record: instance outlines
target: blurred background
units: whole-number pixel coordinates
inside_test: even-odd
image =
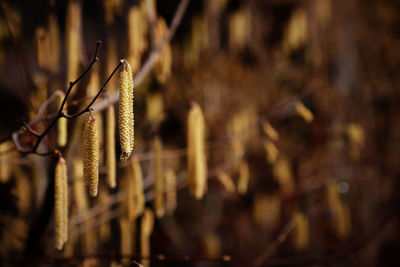
[[[178,1],[133,0],[0,1],[0,246],[1,266],[136,266],[132,259],[149,266],[400,266],[399,216],[400,88],[400,2],[396,0],[188,0]],[[135,157],[141,166],[148,218],[129,215],[131,165],[118,162],[117,189],[110,189],[105,181],[106,167],[101,155],[99,197],[91,199],[83,187],[80,156],[82,122],[80,118],[68,122],[67,144],[57,143],[57,127],[51,130],[41,145],[42,150],[58,148],[67,160],[69,193],[69,238],[62,252],[54,249],[53,187],[55,159],[18,153],[10,134],[18,133],[18,142],[25,148],[33,147],[34,135],[18,131],[25,123],[32,122],[31,127],[41,133],[60,104],[47,101],[58,90],[65,91],[69,82],[77,78],[91,60],[98,40],[102,41],[98,64],[74,87],[67,105],[67,112],[74,113],[94,96],[123,57],[131,63],[135,79]],[[199,201],[189,193],[187,160],[188,113],[195,103],[201,108],[205,123],[205,145],[207,192]],[[96,113],[101,135],[107,126],[104,109],[118,92],[119,85],[116,73],[99,99]],[[165,215],[160,216],[153,201],[157,193],[154,185],[158,175],[165,176]],[[175,34],[168,30],[172,21],[181,15]],[[151,56],[159,55],[151,69],[144,68]],[[149,227],[151,234],[143,234],[143,227]],[[102,154],[105,141],[100,137]],[[117,135],[117,156],[120,149]]]

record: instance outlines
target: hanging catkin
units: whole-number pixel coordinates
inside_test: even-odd
[[[84,154],[84,179],[86,184],[89,188],[89,194],[93,197],[97,196],[98,188],[98,183],[99,175],[98,171],[99,163],[99,149],[97,128],[96,124],[96,120],[90,114],[85,125],[84,130],[84,138],[83,142]]]
[[[197,199],[201,199],[203,196],[207,188],[207,166],[205,150],[205,124],[203,115],[200,106],[194,102],[188,116],[188,121],[187,125],[188,129],[188,175],[191,192]]]
[[[106,120],[106,170],[107,172],[106,177],[107,183],[110,187],[111,188],[115,188],[116,186],[116,162],[115,139],[115,113],[114,106],[112,105],[107,109]]]
[[[55,222],[55,245],[56,249],[61,250],[66,242],[68,235],[68,199],[67,176],[67,170],[66,163],[64,158],[60,156],[55,169],[55,202],[54,206]]]
[[[154,215],[152,211],[148,208],[146,208],[144,212],[144,213],[141,224],[141,236],[140,240],[141,248],[141,256],[144,258],[148,258],[150,255],[150,236],[153,230],[154,224]],[[148,260],[143,260],[143,263],[142,261],[144,267],[148,267],[150,265],[150,261]]]
[[[67,63],[67,82],[75,80],[78,76],[80,64],[79,59],[81,52],[81,36],[82,22],[81,18],[82,14],[81,9],[81,5],[78,1],[74,0],[70,0],[68,4],[67,10],[66,33],[66,41]],[[71,94],[72,95],[77,90],[73,90]]]
[[[130,156],[133,150],[134,144],[134,124],[133,101],[133,80],[131,66],[126,60],[122,60],[123,66],[120,75],[120,84],[119,107],[119,127],[120,141],[122,153],[121,153],[120,157],[122,161],[126,161]]]
[[[171,215],[173,214],[177,206],[177,196],[176,179],[176,175],[173,169],[168,169],[165,174],[166,190],[166,206],[167,212],[170,216]]]
[[[157,137],[154,141],[155,164],[154,175],[155,173],[155,179],[154,188],[155,194],[154,203],[154,207],[156,215],[159,218],[163,216],[165,212],[164,203],[164,190],[165,184],[163,175],[162,156],[162,147],[161,140]]]
[[[249,167],[247,161],[242,160],[240,163],[239,168],[239,177],[237,186],[237,190],[240,195],[243,195],[247,193],[250,175]]]
[[[136,210],[135,212],[137,217],[143,213],[145,206],[145,198],[143,186],[143,176],[140,164],[137,158],[138,157],[133,156],[132,159],[132,167],[134,179],[135,187],[135,195]]]

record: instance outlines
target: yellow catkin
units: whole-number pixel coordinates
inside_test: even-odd
[[[200,107],[197,103],[193,103],[192,107],[188,115],[187,129],[188,133],[187,139],[188,145],[188,175],[191,193],[193,195],[198,199],[202,199],[207,189],[207,166],[205,150],[205,124],[203,115]]]
[[[22,169],[20,165],[16,165],[13,169],[13,175],[18,179],[15,179],[15,190],[13,194],[16,198],[16,203],[15,203],[18,209],[20,215],[24,216],[29,212],[32,202],[32,188],[31,184],[30,177],[27,176],[26,172]]]
[[[9,154],[8,152],[12,145],[11,142],[3,142],[5,143],[0,143],[0,182],[4,183],[8,181],[9,180],[11,171],[10,172],[11,167],[9,162],[7,162],[8,158],[9,158]]]
[[[55,170],[55,203],[54,207],[55,225],[55,245],[56,249],[61,250],[66,242],[68,235],[68,197],[67,174],[67,169],[65,159],[62,157],[60,157],[56,165]]]
[[[224,172],[219,172],[217,175],[217,179],[223,186],[225,190],[229,193],[234,193],[235,191],[235,185],[232,180],[230,176],[229,176]]]
[[[135,212],[137,217],[143,213],[145,206],[145,198],[143,184],[143,176],[140,164],[137,158],[136,156],[132,157],[132,167],[135,185],[135,195],[136,210]]]
[[[83,171],[84,169],[84,180],[89,189],[89,193],[91,197],[96,197],[98,192],[99,168],[99,146],[98,139],[97,124],[95,119],[89,114],[88,118],[84,127],[84,138],[83,142],[84,156],[83,160],[84,166]]]
[[[58,72],[60,68],[60,53],[61,49],[60,40],[60,32],[58,24],[56,15],[54,14],[50,14],[49,17],[49,32],[50,54],[50,71],[54,73]]]
[[[335,223],[335,227],[337,235],[341,238],[344,239],[348,236],[351,230],[351,212],[349,206],[345,203],[341,202],[337,209],[336,214]]]
[[[122,153],[121,152],[120,159],[125,162],[130,156],[133,150],[134,144],[134,123],[133,100],[133,83],[132,70],[130,64],[126,60],[122,60],[123,62],[123,66],[120,75],[120,84],[119,107],[119,127],[120,141]]]
[[[112,24],[114,21],[115,16],[119,13],[120,13],[123,1],[121,0],[103,0],[103,3],[105,11],[105,19],[107,24]]]
[[[134,6],[129,9],[128,14],[128,57],[129,61],[132,65],[133,72],[138,71],[141,65],[141,60],[143,52],[146,50],[148,44],[147,43],[146,35],[147,33],[147,19],[143,11],[144,11],[142,7]]]
[[[268,121],[264,121],[262,125],[263,130],[264,132],[267,136],[269,138],[273,141],[275,142],[278,141],[279,137],[279,135],[277,131],[275,129]]]
[[[50,65],[49,43],[48,34],[48,33],[44,27],[38,27],[35,32],[35,35],[37,60],[39,67],[45,69],[49,69]]]
[[[149,267],[150,265],[150,260],[146,259],[150,257],[150,236],[153,230],[154,224],[154,215],[152,211],[148,208],[145,208],[141,224],[141,236],[140,240],[141,248],[141,256],[147,260],[142,261],[144,267]]]
[[[308,25],[306,11],[302,8],[298,8],[300,9],[295,10],[290,18],[289,22],[286,28],[284,33],[283,44],[283,50],[288,53],[301,47],[304,45],[308,38],[307,23]]]
[[[277,195],[256,195],[254,200],[253,213],[253,217],[255,221],[259,226],[264,228],[266,227],[271,228],[279,226],[281,210],[281,201]]]
[[[303,118],[306,123],[310,123],[313,121],[314,117],[312,112],[301,102],[297,101],[295,104],[295,108],[298,115]]]
[[[293,174],[290,165],[289,161],[285,158],[281,157],[274,163],[273,168],[273,173],[274,177],[279,184],[281,190],[284,195],[289,195],[293,193],[294,187],[294,183]]]
[[[118,49],[117,44],[112,35],[108,39],[107,43],[106,52],[106,60],[105,73],[103,73],[104,77],[108,77],[111,74],[115,67],[115,65],[119,58],[117,50]],[[110,94],[116,92],[118,89],[118,79],[111,79],[108,84],[107,86],[107,90]]]
[[[251,12],[249,8],[241,8],[241,9],[232,14],[229,19],[229,46],[231,50],[235,51],[244,48],[248,42],[251,36]]]
[[[153,124],[157,124],[161,122],[165,116],[164,111],[164,106],[162,94],[158,93],[154,93],[156,94],[151,94],[147,95],[146,100],[146,117],[149,123]]]
[[[365,141],[365,136],[364,131],[361,125],[354,123],[349,123],[346,128],[346,132],[347,136],[349,139],[349,155],[352,160],[357,161],[360,159],[361,151],[361,147],[364,145]]]
[[[83,179],[83,163],[80,158],[76,158],[73,162],[73,193],[74,201],[73,199],[74,208],[77,213],[82,213],[86,212],[89,207],[89,201]],[[82,242],[82,249],[84,253],[90,254],[95,252],[97,244],[95,232],[93,230],[89,230],[84,233],[82,239],[79,240]],[[87,225],[91,222],[86,221],[82,225]]]
[[[295,224],[296,224],[293,235],[293,243],[295,247],[296,248],[301,250],[307,248],[309,243],[309,221],[307,217],[302,213],[298,212],[297,211],[294,215],[293,219],[295,220]]]
[[[67,10],[66,35],[67,71],[67,83],[74,80],[79,76],[80,60],[81,48],[80,46],[82,41],[81,38],[82,23],[81,20],[81,6],[79,2],[75,0],[70,0],[68,4]],[[77,90],[72,90],[71,94],[73,94]]]
[[[267,139],[264,143],[264,147],[266,152],[267,161],[271,164],[273,164],[276,160],[279,154],[279,150],[278,149],[272,141],[268,140]]]
[[[204,236],[203,243],[204,250],[207,257],[212,258],[216,258],[221,256],[222,248],[221,240],[218,235],[217,235],[213,233],[209,233]]]
[[[120,235],[120,245],[121,255],[131,255],[134,253],[135,229],[135,221],[131,221],[127,218],[121,217],[120,219],[119,217]],[[125,265],[130,263],[129,262],[129,258],[127,258],[122,260],[122,261]]]
[[[168,169],[165,174],[166,188],[166,204],[167,214],[172,215],[176,209],[177,205],[177,190],[176,185],[177,187],[176,180],[176,175],[173,169]]]
[[[166,82],[169,77],[171,73],[172,59],[171,45],[168,42],[163,48],[159,55],[159,57],[157,62],[154,67],[155,76],[158,82],[162,84]],[[165,35],[168,30],[168,27],[164,19],[165,18],[159,17],[157,20],[155,35],[155,39],[157,44],[159,44],[163,39]]]
[[[248,186],[250,177],[250,173],[249,168],[247,161],[241,161],[239,167],[239,177],[237,186],[237,190],[240,195],[242,195],[246,194],[248,190]]]
[[[336,181],[331,183],[327,185],[327,199],[329,207],[332,217],[333,221],[333,225],[337,234],[339,238],[346,238],[351,230],[351,214],[348,205],[341,200]]]
[[[115,113],[114,106],[112,105],[107,109],[106,120],[106,172],[107,170],[106,179],[107,183],[111,189],[116,187],[116,159],[115,136]]]
[[[68,134],[68,121],[67,119],[62,117],[58,120],[57,125],[58,134],[57,135],[57,143],[59,147],[63,147],[67,144]],[[59,96],[59,106],[60,106],[65,95],[63,94]]]
[[[164,195],[165,183],[163,173],[162,150],[162,144],[160,139],[156,138],[154,141],[155,165],[154,174],[155,179],[154,188],[155,196],[154,201],[154,205],[155,213],[158,218],[160,218],[165,215],[164,199]]]

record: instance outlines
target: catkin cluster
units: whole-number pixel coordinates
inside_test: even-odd
[[[205,124],[203,115],[200,106],[194,102],[188,116],[188,149],[188,174],[191,193],[198,199],[202,198],[207,188],[207,166],[205,150]]]
[[[55,221],[55,245],[56,249],[61,250],[66,242],[68,237],[68,197],[67,174],[67,169],[65,159],[62,157],[60,157],[56,165],[55,172],[55,203],[54,207]]]
[[[123,66],[120,75],[120,84],[119,107],[119,125],[120,143],[122,152],[120,156],[122,161],[126,161],[130,156],[133,150],[134,144],[134,124],[133,101],[133,81],[132,70],[130,64],[125,60],[123,60]]]
[[[84,157],[83,161],[84,165],[84,180],[86,184],[89,188],[89,194],[93,197],[97,196],[98,190],[98,184],[99,174],[98,170],[99,166],[99,148],[98,135],[96,121],[90,114],[85,125],[84,130],[84,139],[83,141]]]

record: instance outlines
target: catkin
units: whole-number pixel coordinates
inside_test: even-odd
[[[152,211],[148,208],[145,208],[141,224],[141,236],[140,240],[141,248],[141,256],[144,258],[148,258],[150,255],[150,236],[153,230],[154,224],[154,215]],[[143,260],[143,266],[146,267],[150,266],[150,261],[148,260]]]
[[[279,137],[279,135],[277,131],[275,129],[268,121],[264,121],[262,125],[263,130],[266,135],[273,141],[275,142],[278,141]]]
[[[67,169],[65,159],[62,157],[60,157],[56,165],[55,172],[55,203],[54,207],[55,221],[55,245],[56,249],[61,250],[66,242],[68,234],[68,198],[67,175]]]
[[[235,186],[230,176],[229,176],[224,172],[219,172],[217,176],[217,180],[222,184],[225,190],[229,193],[234,193],[235,191]]]
[[[154,67],[155,75],[156,78],[159,83],[165,83],[171,74],[172,58],[171,46],[168,42],[162,49],[159,56],[158,60]],[[155,40],[157,44],[160,44],[168,30],[168,27],[163,17],[159,17],[157,20],[155,32]]]
[[[97,128],[96,121],[90,114],[85,125],[84,130],[84,138],[83,143],[84,153],[84,157],[83,161],[84,165],[84,180],[86,184],[89,188],[89,193],[91,197],[96,197],[98,192],[98,188],[99,170],[98,172],[99,164],[99,148]]]
[[[173,214],[177,206],[177,199],[176,176],[175,172],[171,169],[168,169],[165,174],[166,190],[166,208],[169,215]]]
[[[81,48],[80,46],[81,42],[81,30],[82,26],[81,17],[81,6],[79,2],[74,0],[70,0],[68,5],[67,12],[66,34],[67,62],[67,82],[74,81],[78,76],[80,63],[79,56],[80,58]],[[73,90],[71,94],[72,95],[77,90]]]
[[[272,141],[268,140],[267,139],[264,143],[264,147],[266,152],[267,160],[270,164],[273,164],[276,160],[279,154],[279,150],[278,149]]]
[[[78,158],[73,161],[73,194],[74,200],[73,202],[75,206],[73,208],[77,213],[84,212],[89,208],[89,203],[87,194],[85,186],[83,179],[83,164],[82,159]],[[96,251],[97,242],[95,232],[92,228],[91,230],[85,232],[81,240],[82,248],[83,252],[88,254],[93,253]],[[86,228],[90,224],[89,220],[82,223]]]
[[[155,164],[155,179],[154,188],[155,194],[154,203],[154,207],[156,215],[159,218],[163,216],[165,212],[164,205],[164,192],[165,184],[163,175],[162,156],[162,146],[160,138],[156,138],[154,142]]]
[[[188,146],[188,173],[189,181],[191,192],[197,199],[201,199],[206,191],[207,187],[207,166],[205,150],[205,124],[203,115],[200,107],[197,103],[193,103],[192,107],[188,115],[188,121],[187,125],[188,129],[188,134],[187,138]]]
[[[125,60],[123,60],[123,66],[120,75],[120,84],[119,107],[119,125],[120,141],[122,153],[121,153],[120,157],[122,161],[126,161],[130,156],[133,150],[134,144],[134,124],[133,101],[133,83],[132,70],[130,64]]]
[[[237,190],[240,195],[243,195],[247,193],[249,180],[250,176],[249,167],[247,161],[241,161],[239,167],[239,178],[237,186]]]
[[[132,163],[133,173],[135,185],[135,195],[136,210],[135,212],[137,217],[143,213],[145,206],[145,198],[143,186],[143,176],[140,164],[136,156],[132,157]]]
[[[57,143],[59,147],[63,147],[67,144],[68,134],[68,120],[65,118],[63,117],[58,120],[57,125],[58,134],[57,137]],[[63,94],[59,96],[59,106],[61,106],[63,98],[64,100],[65,95]]]
[[[129,9],[128,16],[128,51],[129,55],[128,58],[130,63],[131,61],[132,67],[134,72],[140,69],[141,62],[141,58],[144,51],[146,50],[147,46],[146,34],[147,32],[147,20],[142,7],[134,6]]]
[[[9,180],[11,171],[10,170],[10,166],[7,160],[9,156],[9,153],[5,153],[10,149],[11,145],[11,142],[3,142],[5,143],[0,143],[0,181],[1,183],[5,183]]]
[[[107,109],[106,128],[106,170],[107,172],[106,177],[107,183],[110,187],[111,188],[115,188],[116,186],[116,161],[115,138],[115,113],[114,106],[112,105]]]
[[[314,117],[312,112],[302,103],[298,101],[295,104],[295,108],[298,115],[303,118],[306,123],[310,123],[313,121]]]
[[[294,230],[293,240],[294,244],[294,246],[298,249],[304,249],[308,246],[309,242],[309,221],[307,217],[302,213],[298,212],[296,212],[293,218],[295,220],[296,226]]]

